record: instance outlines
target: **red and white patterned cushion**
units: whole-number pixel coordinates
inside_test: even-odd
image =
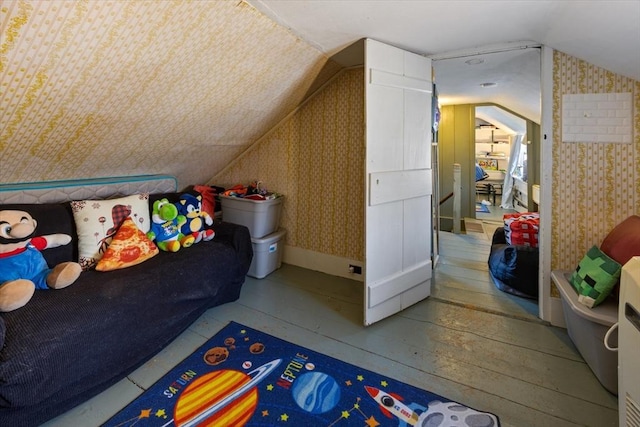
[[[533,247],[538,247],[539,220],[539,213],[535,212],[524,212],[526,213],[505,214],[503,217],[506,242],[511,245],[523,245]]]

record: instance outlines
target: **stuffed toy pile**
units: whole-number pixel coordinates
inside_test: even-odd
[[[180,248],[191,246],[195,241],[195,237],[191,234],[186,235],[181,232],[181,227],[187,223],[186,217],[179,214],[177,206],[171,203],[165,198],[153,202],[151,230],[146,234],[150,240],[154,241],[160,250],[171,252],[177,252]]]

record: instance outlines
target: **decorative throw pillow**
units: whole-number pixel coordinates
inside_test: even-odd
[[[600,249],[611,258],[623,266],[634,256],[640,256],[640,216],[636,215],[632,215],[620,223],[612,230],[608,234],[600,245]],[[614,288],[613,294],[619,296],[619,281]]]
[[[130,216],[139,229],[146,233],[150,227],[150,220],[148,198],[148,194],[139,194],[115,199],[101,200],[84,200],[71,202],[78,239],[79,262],[84,270],[88,270],[94,267],[100,259],[123,221]]]
[[[624,265],[634,256],[640,256],[640,216],[636,215],[632,215],[617,225],[605,238],[599,248],[610,257],[622,265]]]
[[[139,229],[130,217],[127,217],[119,228],[102,257],[98,262],[96,266],[96,270],[101,271],[110,271],[128,267],[139,264],[155,256],[159,251],[155,244]]]
[[[595,244],[587,253],[579,263],[576,269],[572,274],[569,281],[576,289],[579,295],[579,302],[589,307],[594,307],[600,304],[611,292],[617,282],[621,272],[621,265],[602,252]]]
[[[538,247],[539,217],[539,213],[535,212],[527,212],[523,213],[507,214],[503,215],[506,243],[512,245],[521,245],[533,247]]]
[[[206,212],[213,218],[215,214],[215,191],[212,187],[203,185],[195,185],[194,190],[202,195],[202,200],[201,202],[202,206],[202,210]]]

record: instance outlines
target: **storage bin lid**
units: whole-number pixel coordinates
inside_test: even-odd
[[[251,239],[252,243],[257,244],[263,244],[267,243],[270,244],[277,241],[281,240],[282,237],[286,234],[286,230],[282,229],[279,229],[279,230],[273,233],[272,233],[260,238],[256,238],[252,237]]]
[[[568,280],[572,272],[570,271],[559,270],[551,272],[551,276],[565,302],[566,302],[574,313],[583,318],[596,323],[609,327],[618,321],[618,304],[612,298],[608,298],[601,304],[593,308],[588,307],[578,301],[578,296],[577,291],[573,287]]]
[[[280,195],[279,197],[268,199],[260,200],[248,198],[231,196],[220,195],[219,197],[222,205],[226,201],[235,201],[243,203],[262,204],[278,204],[282,202],[285,196]]]

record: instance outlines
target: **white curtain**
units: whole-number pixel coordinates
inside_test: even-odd
[[[506,209],[514,209],[513,196],[513,188],[514,180],[513,175],[516,171],[517,165],[524,136],[523,134],[517,134],[515,137],[511,147],[511,152],[503,184],[501,208]]]

